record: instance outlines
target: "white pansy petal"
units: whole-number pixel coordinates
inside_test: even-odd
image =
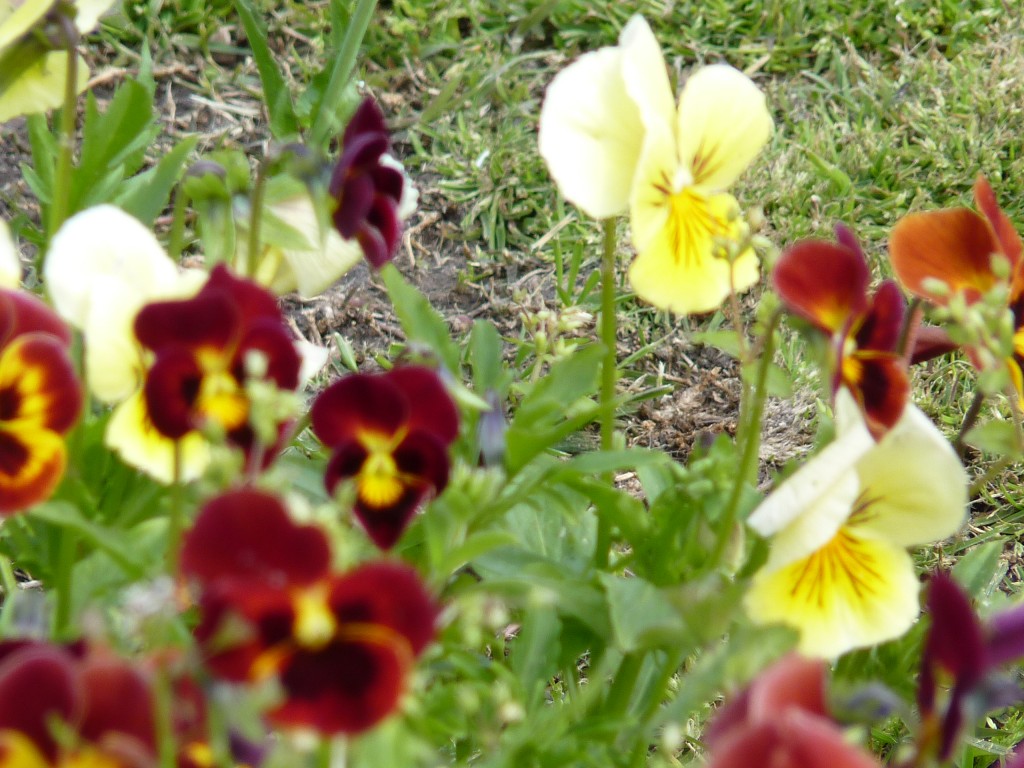
[[[857,536],[842,528],[831,541],[812,555],[776,570],[765,568],[756,574],[744,602],[748,614],[757,624],[788,624],[800,633],[798,652],[811,657],[833,658],[855,648],[866,647],[898,637],[911,627],[919,614],[919,583],[910,556],[900,547],[887,542]]]
[[[20,286],[21,272],[21,265],[19,256],[6,222],[0,220],[0,288],[16,289]]]
[[[849,522],[861,533],[885,539],[900,546],[916,546],[947,538],[958,530],[966,518],[968,497],[968,482],[966,472],[949,443],[926,415],[909,403],[901,419],[883,438],[876,448],[858,462],[857,470],[862,488],[860,503],[863,507]]]
[[[330,356],[330,351],[325,347],[317,345],[304,339],[295,340],[296,347],[299,353],[301,361],[299,374],[300,388],[305,387],[325,366]]]
[[[858,461],[875,446],[874,441],[861,420],[859,426],[840,436],[828,445],[774,490],[748,518],[748,524],[762,536],[772,536],[790,525],[809,508],[828,495],[852,473]]]
[[[81,34],[85,34],[93,30],[98,24],[100,17],[110,9],[114,3],[114,0],[76,0],[75,7],[77,12],[74,20],[77,28]]]
[[[127,464],[145,472],[159,482],[168,484],[174,481],[174,460],[175,442],[159,433],[149,420],[143,395],[140,390],[115,408],[108,423],[105,435],[105,443]],[[198,432],[190,432],[180,442],[182,464],[180,481],[190,482],[199,478],[209,463],[210,457],[209,445]]]
[[[163,286],[171,285],[176,279],[177,269],[151,231],[130,215],[111,205],[101,205],[78,213],[66,221],[51,241],[43,271],[47,289],[59,314],[77,328],[83,329],[88,314],[94,281],[113,275],[133,286],[140,295],[148,297],[157,295]]]
[[[645,19],[639,15],[634,15],[623,29],[620,37],[619,46],[622,51],[622,72],[627,91],[637,105],[643,121],[648,128],[655,126],[674,127],[676,120],[676,106],[665,60],[658,43]]]
[[[732,185],[768,142],[773,130],[773,123],[765,102],[765,96],[749,77],[727,65],[712,65],[698,70],[689,77],[680,98],[678,124],[679,157],[692,171],[696,183],[715,189],[725,189]]]
[[[134,336],[134,319],[144,300],[129,284],[112,275],[94,280],[92,297],[83,330],[86,340],[84,359],[87,385],[96,398],[107,403],[117,403],[132,395],[139,387],[145,374],[142,350]]]
[[[393,168],[401,173],[403,177],[403,184],[401,196],[397,209],[398,218],[403,221],[407,219],[416,211],[419,195],[418,191],[403,164],[389,153],[385,153],[380,158],[379,163],[384,166]]]
[[[539,151],[563,196],[593,218],[603,218],[620,214],[627,209],[635,171],[642,145],[644,130],[638,108],[628,93],[622,75],[622,51],[616,47],[608,47],[583,55],[559,73],[548,86],[539,121]]]

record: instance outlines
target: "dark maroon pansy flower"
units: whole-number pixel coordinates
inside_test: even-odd
[[[250,404],[244,386],[252,373],[249,367],[253,354],[260,353],[266,366],[261,376],[285,391],[298,387],[301,360],[274,296],[255,283],[232,275],[225,266],[218,264],[199,293],[191,299],[153,303],[144,307],[136,317],[135,333],[140,343],[154,354],[154,361],[147,374],[143,391],[151,424],[164,436],[177,440],[212,423],[223,429],[230,441],[250,453],[256,440],[249,419]]]
[[[899,347],[906,309],[906,302],[894,281],[884,281],[873,295],[868,294],[870,275],[865,257],[854,235],[841,224],[836,229],[838,243],[802,241],[787,249],[780,258],[773,272],[774,285],[786,308],[829,337],[833,353],[833,393],[843,385],[853,394],[865,416],[868,428],[877,439],[897,422],[909,397],[910,387],[907,361]]]
[[[371,265],[378,269],[393,258],[401,232],[401,222],[398,214],[405,179],[400,169],[381,160],[390,152],[390,137],[379,107],[372,98],[366,97],[356,112],[344,132],[342,153],[334,169],[328,191],[336,202],[333,218],[334,225],[343,238],[357,240]]]
[[[926,604],[931,623],[925,643],[917,694],[918,707],[925,724],[925,733],[936,735],[937,743],[934,747],[940,760],[947,760],[951,755],[969,714],[980,715],[991,710],[1019,703],[1024,696],[1013,681],[1000,678],[999,667],[1024,656],[1024,608],[1018,607],[999,613],[984,623],[978,619],[968,597],[948,574],[940,571],[933,574],[929,581]],[[952,688],[945,700],[943,713],[939,711],[939,675],[944,672],[952,681]]]
[[[738,697],[721,709],[712,721],[705,737],[709,751],[708,768],[745,768],[756,765],[786,766],[796,768],[877,768],[878,764],[867,752],[848,743],[843,732],[828,715],[825,703],[825,667],[823,662],[789,655],[766,670]]]
[[[322,442],[333,450],[325,475],[326,487],[331,494],[343,480],[353,480],[356,493],[354,513],[378,547],[388,549],[396,543],[415,512],[426,499],[441,492],[447,484],[449,469],[448,448],[458,433],[459,424],[456,406],[436,373],[422,366],[405,366],[380,374],[354,374],[330,385],[314,402],[310,413],[313,431]]]
[[[434,636],[437,608],[414,570],[399,563],[369,563],[343,574],[331,573],[327,538],[319,528],[294,524],[278,498],[249,490],[232,492],[207,503],[185,541],[182,556],[182,573],[197,580],[200,591],[200,623],[195,632],[213,674],[236,683],[276,679],[281,689],[281,702],[267,714],[279,726],[314,729],[323,734],[354,734],[370,728],[397,708],[413,663]]]
[[[102,651],[81,646],[60,646],[34,641],[7,641],[0,644],[0,767],[87,765],[99,768],[139,768],[152,765],[156,754],[153,697],[148,678],[133,666]],[[53,727],[57,722],[73,736],[70,742],[57,738]]]

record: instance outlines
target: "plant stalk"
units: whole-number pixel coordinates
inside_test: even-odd
[[[67,52],[64,99],[61,111],[57,158],[48,234],[51,239],[69,215],[72,180],[72,168],[77,112],[78,90],[77,86],[79,65],[77,51],[78,31],[71,19],[62,14],[60,22]]]
[[[600,336],[604,349],[601,374],[600,404],[602,408],[600,428],[601,448],[606,451],[613,449],[615,438],[615,416],[614,405],[616,394],[617,366],[616,268],[616,221],[612,217],[603,221],[603,252],[601,266],[601,305]],[[609,524],[604,515],[599,514],[597,524],[597,539],[595,543],[594,562],[595,568],[602,569],[608,566],[611,533]]]

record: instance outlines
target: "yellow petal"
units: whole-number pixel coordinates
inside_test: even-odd
[[[145,472],[159,482],[170,484],[174,479],[174,441],[165,437],[155,429],[149,419],[142,391],[136,393],[115,408],[108,423],[105,435],[105,444],[118,454],[125,463]],[[197,479],[204,471],[210,460],[209,445],[198,432],[191,432],[181,440],[182,467],[180,480],[187,482]]]
[[[0,124],[20,115],[39,113],[58,107],[63,103],[67,64],[67,52],[58,51],[45,54],[37,59],[20,73],[8,86],[0,91]],[[78,79],[76,86],[78,94],[82,92],[87,85],[89,74],[88,66],[84,58],[79,57],[77,73]]]
[[[730,187],[766,144],[773,132],[773,123],[766,106],[764,95],[746,75],[726,65],[713,65],[698,70],[689,77],[680,98],[678,124],[679,159],[691,170],[695,183],[719,190]]]
[[[800,633],[798,651],[809,656],[832,658],[854,648],[870,646],[900,636],[914,623],[919,612],[918,591],[919,585],[910,556],[897,545],[860,536],[844,527],[820,550],[806,557],[773,570],[767,567],[755,575],[751,588],[744,599],[747,612],[754,621],[762,624],[779,623],[791,626]]]
[[[15,289],[19,288],[22,269],[18,253],[10,234],[8,226],[4,221],[0,220],[0,288]]]
[[[729,218],[736,210],[735,200],[728,194],[706,196],[693,187],[686,187],[680,192],[668,197],[662,207],[665,213],[663,225],[645,245],[637,244],[638,254],[629,271],[630,281],[639,298],[659,308],[682,314],[707,312],[718,308],[730,292],[730,285],[738,294],[756,283],[759,277],[758,259],[752,249],[745,251],[732,264],[716,255],[716,238],[736,238],[739,230],[739,223]],[[643,221],[647,226],[658,218],[657,210],[644,210],[642,205],[633,207],[633,220]]]
[[[953,535],[965,521],[967,509],[968,487],[966,472],[949,443],[929,419],[918,408],[908,404],[901,419],[883,438],[876,448],[864,455],[857,465],[861,491],[849,524],[863,534],[885,539],[899,546],[914,546],[934,542]]]
[[[84,328],[92,299],[93,288],[97,280],[113,276],[130,285],[142,297],[157,297],[177,280],[177,269],[151,231],[130,215],[111,205],[101,205],[78,213],[66,221],[51,241],[44,267],[46,285],[58,313],[78,329]]]
[[[623,52],[619,47],[606,47],[582,56],[559,73],[548,86],[541,112],[539,126],[539,150],[563,196],[593,218],[604,218],[622,213],[627,209],[634,175],[642,144],[644,130],[638,108],[628,93],[622,76]]]
[[[621,32],[619,46],[622,51],[622,71],[627,91],[636,104],[644,123],[648,128],[655,126],[671,128],[675,123],[675,101],[664,58],[658,43],[645,19],[638,14],[632,17]]]
[[[56,0],[0,0],[0,51],[16,42],[32,30],[52,7],[56,5]]]
[[[39,751],[35,744],[27,737],[18,731],[13,729],[0,730],[0,768],[50,768],[51,764]]]

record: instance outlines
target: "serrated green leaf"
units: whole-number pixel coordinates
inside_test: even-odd
[[[973,598],[979,598],[990,585],[1004,569],[1001,558],[1004,546],[1004,542],[1000,538],[974,547],[958,560],[951,571],[956,580],[967,592]]]
[[[1013,424],[1007,421],[990,421],[973,427],[966,435],[964,440],[969,444],[985,452],[997,455],[1008,456],[1015,456],[1019,453],[1017,445],[1017,436]]]
[[[656,648],[670,643],[685,633],[686,627],[678,611],[657,587],[637,577],[627,578],[607,573],[599,573],[598,577],[604,588],[607,596],[613,637],[616,648],[624,653]]]

